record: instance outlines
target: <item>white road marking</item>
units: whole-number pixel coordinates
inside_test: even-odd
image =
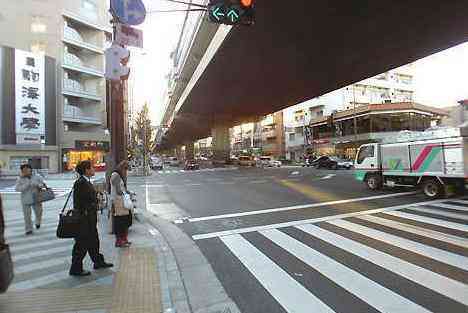
[[[327,175],[321,178],[321,180],[325,180],[330,179],[336,176],[336,174],[331,174]]]
[[[297,226],[297,228],[339,248],[356,255],[381,267],[391,271],[416,283],[433,290],[447,297],[468,306],[468,285],[464,284],[415,265],[393,256],[387,254],[334,233],[316,226],[309,224],[307,225]]]
[[[450,212],[443,211],[443,210],[428,208],[411,208],[412,211],[416,211],[425,213],[429,213],[434,214],[445,217],[454,218],[462,220],[468,221],[468,215],[459,214]]]
[[[355,198],[333,201],[317,203],[301,205],[287,207],[268,209],[252,211],[245,212],[245,209],[240,209],[241,212],[237,213],[224,214],[220,215],[208,216],[190,219],[189,222],[194,222],[203,221],[236,217],[255,215],[262,214],[266,214],[270,213],[311,208],[326,206],[349,203],[363,201],[395,197],[416,194],[416,192],[402,192],[404,193],[399,193],[367,197]]]
[[[436,248],[390,234],[357,224],[342,220],[336,220],[334,221],[329,221],[328,223],[351,231],[386,243],[403,249],[408,250],[427,257],[462,269],[466,269],[468,262],[468,258],[460,255]]]
[[[442,203],[440,203],[436,205],[437,207],[451,209],[462,211],[468,211],[468,207],[459,206],[450,204]]]
[[[412,225],[406,224],[383,218],[375,216],[359,216],[357,218],[389,227],[422,236],[432,239],[463,247],[464,248],[468,248],[468,239],[463,238],[439,232],[433,230]]]
[[[371,214],[380,213],[384,212],[389,214],[393,212],[392,211],[406,208],[417,205],[435,203],[433,202],[444,201],[442,200],[433,200],[435,201],[422,202],[409,205],[403,205],[370,210],[336,215],[310,219],[295,221],[273,224],[243,228],[229,230],[217,232],[193,235],[192,238],[195,240],[199,240],[219,237],[250,232],[272,229],[289,227],[294,226],[313,223],[324,222],[332,220],[341,219],[345,218]]]
[[[443,220],[432,218],[414,214],[412,214],[404,212],[384,212],[387,214],[407,219],[421,222],[435,225],[453,229],[468,232],[468,225],[458,224],[460,223],[455,223]]]
[[[261,184],[268,183],[268,181],[266,180],[253,180],[255,181],[250,181],[249,184]]]
[[[255,277],[260,283],[271,295],[287,312],[302,313],[310,313],[312,307],[314,313],[335,313],[334,311],[290,276],[281,268],[249,242],[239,235],[235,235],[227,237],[220,238],[229,249]]]
[[[400,312],[420,312],[429,313],[429,311],[405,298],[384,287],[353,270],[345,266],[331,258],[316,251],[299,241],[277,230],[267,230],[260,233],[287,251],[331,280],[338,285],[380,311],[389,313]]]

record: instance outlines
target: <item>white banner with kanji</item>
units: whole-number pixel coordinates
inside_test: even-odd
[[[16,111],[16,135],[22,137],[32,135],[31,137],[45,136],[45,58],[44,54],[36,54],[29,52],[15,49],[15,89]]]

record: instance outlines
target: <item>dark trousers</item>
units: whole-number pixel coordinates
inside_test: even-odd
[[[72,253],[72,263],[71,267],[70,272],[79,272],[83,271],[83,260],[88,252],[92,261],[96,264],[100,264],[104,262],[104,256],[99,253],[100,247],[100,243],[97,228],[94,226],[89,232],[80,236],[75,238],[75,242]]]

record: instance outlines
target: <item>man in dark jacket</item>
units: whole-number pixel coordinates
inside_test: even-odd
[[[80,234],[75,239],[75,244],[73,248],[72,259],[72,263],[70,271],[70,275],[75,276],[87,276],[91,274],[89,271],[84,271],[82,261],[88,252],[94,264],[94,269],[99,269],[112,267],[113,265],[104,261],[104,257],[100,252],[100,245],[97,227],[97,196],[94,187],[89,179],[94,175],[94,169],[90,161],[82,161],[77,165],[76,170],[81,177],[75,183],[73,189],[74,210],[82,217],[81,228]]]

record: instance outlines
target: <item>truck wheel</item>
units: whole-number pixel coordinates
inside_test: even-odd
[[[376,175],[369,175],[366,179],[366,183],[369,189],[372,190],[379,190],[381,187],[381,180],[380,176]]]
[[[434,179],[429,179],[425,181],[424,181],[422,185],[422,189],[424,193],[428,198],[432,198],[432,199],[440,197],[443,193],[443,189],[442,186],[438,180]]]

